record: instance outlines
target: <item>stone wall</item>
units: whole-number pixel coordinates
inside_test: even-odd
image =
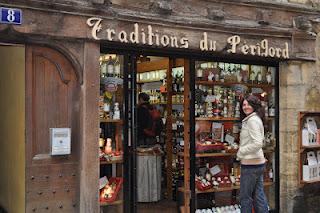
[[[295,61],[281,63],[280,68],[280,151],[280,212],[294,212],[298,213],[302,212],[315,213],[320,211],[320,192],[319,190],[320,184],[315,184],[300,186],[298,173],[299,169],[298,130],[298,115],[299,111],[320,111],[320,88],[319,84],[320,80],[320,74],[319,63]],[[316,51],[319,59],[320,52],[318,47],[320,42],[318,41]]]

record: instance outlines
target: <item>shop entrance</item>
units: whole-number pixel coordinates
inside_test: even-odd
[[[182,184],[184,176],[183,165],[180,153],[183,151],[185,138],[184,135],[184,115],[187,111],[184,104],[185,90],[187,95],[189,88],[185,88],[184,80],[185,74],[189,72],[186,64],[188,61],[183,59],[142,55],[137,58],[137,72],[136,76],[137,88],[136,92],[137,100],[137,139],[135,156],[136,162],[136,195],[137,212],[147,213],[148,212],[178,212],[178,203],[181,198],[178,193],[178,188]],[[154,115],[157,111],[159,114],[159,122]],[[154,129],[151,133],[149,131],[150,127]]]
[[[100,60],[101,85],[100,114],[101,140],[99,140],[100,148],[100,181],[105,184],[100,189],[100,204],[103,212],[133,212],[144,213],[161,211],[176,212],[214,211],[224,209],[239,211],[240,168],[236,155],[239,145],[239,136],[241,127],[240,102],[245,95],[250,94],[257,97],[264,109],[264,127],[265,135],[263,147],[264,156],[268,159],[265,169],[263,187],[267,196],[270,210],[276,211],[278,203],[278,177],[273,172],[278,170],[278,85],[278,71],[277,64],[265,63],[258,64],[251,61],[229,61],[197,57],[190,59],[149,55],[127,52],[123,54],[102,54]],[[113,193],[107,193],[111,188]]]

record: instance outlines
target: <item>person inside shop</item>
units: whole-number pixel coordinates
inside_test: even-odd
[[[138,202],[156,202],[160,200],[161,196],[161,155],[159,150],[161,150],[157,144],[156,146],[156,133],[154,133],[152,112],[154,108],[150,105],[149,100],[149,95],[145,93],[140,93],[138,96],[137,119],[137,129],[138,133],[137,150],[137,199]]]
[[[152,131],[152,127],[153,123],[152,118],[149,111],[153,108],[152,107],[149,102],[150,98],[148,94],[141,92],[143,93],[139,93],[138,98],[138,105],[137,112],[138,116],[137,120],[138,140],[138,147],[151,147],[155,145],[156,143],[156,137],[154,133]]]
[[[240,145],[237,154],[237,159],[241,161],[240,197],[241,211],[243,213],[251,213],[253,208],[255,213],[268,213],[268,203],[264,192],[263,181],[263,177],[266,160],[262,149],[264,137],[264,127],[263,123],[264,117],[264,110],[258,97],[251,95],[245,96],[241,102],[241,108],[240,112],[241,114],[242,126],[240,136]]]

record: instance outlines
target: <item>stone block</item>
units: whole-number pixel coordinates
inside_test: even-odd
[[[287,87],[285,86],[280,86],[279,89],[279,106],[280,112],[282,109],[286,109],[287,107],[287,98],[288,100],[287,93]]]
[[[286,95],[287,100],[287,104],[288,108],[294,109],[299,108],[304,108],[305,106],[306,88],[306,86],[304,85],[289,85],[291,86],[287,86],[287,97]]]
[[[303,62],[301,66],[302,82],[304,84],[308,84],[312,83],[315,79],[314,78],[317,71],[317,67],[315,63],[313,62]]]
[[[279,141],[280,147],[280,152],[283,153],[283,152],[288,153],[298,153],[298,135],[297,131],[281,131],[280,134],[280,143]]]
[[[287,110],[283,110],[280,112],[279,119],[280,131],[297,131],[298,129],[298,115],[299,109],[285,109]]]
[[[282,86],[286,86],[287,84],[287,76],[288,64],[287,62],[283,62],[279,64],[279,83],[280,87]]]
[[[302,75],[301,64],[299,63],[290,63],[287,68],[286,72],[285,73],[286,77],[286,81],[287,85],[294,85],[301,84],[302,82]]]

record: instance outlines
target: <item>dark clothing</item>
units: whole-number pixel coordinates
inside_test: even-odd
[[[137,124],[138,124],[137,128],[138,132],[138,142],[137,146],[151,146],[155,145],[156,141],[156,139],[157,138],[148,136],[144,133],[144,129],[151,129],[153,124],[152,118],[149,112],[149,109],[152,109],[152,106],[148,103],[144,103],[140,105],[139,105],[137,109],[138,115]]]

